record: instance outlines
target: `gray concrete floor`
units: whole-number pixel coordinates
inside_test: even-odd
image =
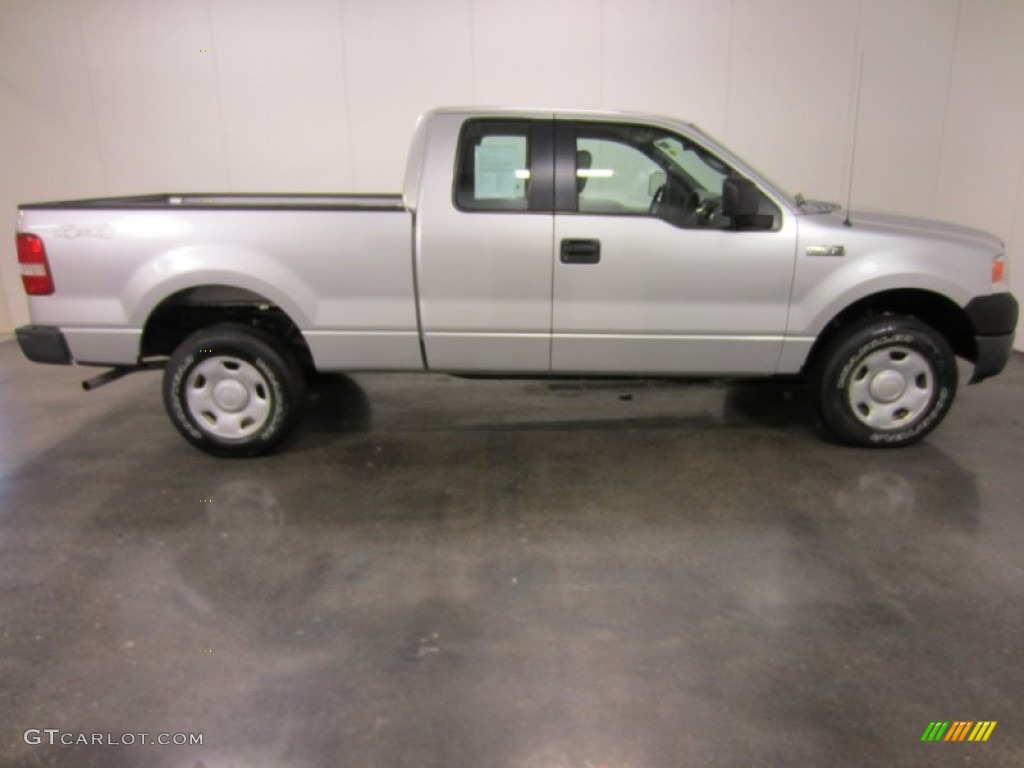
[[[471,382],[436,376],[365,375],[319,381],[304,426],[279,455],[250,461],[215,460],[186,445],[162,414],[158,373],[141,374],[85,395],[77,386],[86,371],[28,364],[9,341],[0,345],[0,764],[198,768],[352,766],[532,768],[646,768],[674,766],[1020,766],[1024,760],[1024,613],[1024,474],[1021,470],[1024,359],[1017,355],[1003,377],[963,390],[946,424],[920,447],[885,453],[823,443],[792,389],[784,384]],[[77,734],[202,733],[203,746],[49,746],[24,743],[31,728]],[[930,720],[998,720],[985,744],[920,743]]]

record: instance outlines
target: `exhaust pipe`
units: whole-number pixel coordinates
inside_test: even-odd
[[[119,366],[98,375],[81,383],[82,389],[88,392],[110,383],[132,373],[148,370],[162,369],[165,365],[165,361],[153,361],[149,362],[144,362],[134,366]]]

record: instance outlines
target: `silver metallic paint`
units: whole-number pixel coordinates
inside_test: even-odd
[[[851,228],[829,206],[803,205],[693,125],[655,116],[611,113],[466,108],[437,110],[421,118],[412,142],[403,197],[324,197],[180,195],[180,202],[142,208],[53,207],[21,210],[17,231],[38,234],[45,243],[57,293],[29,299],[33,323],[62,328],[74,359],[88,363],[126,365],[136,362],[143,327],[154,308],[176,292],[197,286],[220,285],[248,290],[279,306],[300,328],[321,370],[420,370],[527,373],[566,372],[594,373],[763,374],[799,372],[816,336],[841,309],[873,293],[902,287],[934,291],[963,307],[971,298],[1007,288],[990,284],[990,262],[1003,243],[985,232],[915,219],[853,212]],[[781,208],[783,224],[778,232],[682,231],[656,219],[533,213],[464,213],[453,206],[454,160],[460,127],[467,118],[480,116],[600,120],[656,125],[698,141],[753,182]],[[600,264],[568,266],[557,261],[558,242],[564,238],[597,238],[603,244]],[[822,258],[807,251],[819,247],[843,247],[845,255]]]

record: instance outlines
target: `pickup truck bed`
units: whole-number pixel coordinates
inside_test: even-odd
[[[301,331],[313,359],[322,370],[420,370],[423,366],[419,343],[411,259],[412,215],[403,208],[400,196],[350,195],[166,195],[100,199],[22,206],[22,226],[34,227],[36,219],[58,217],[61,223],[48,229],[46,254],[55,277],[56,295],[34,303],[34,324],[60,327],[71,357],[80,364],[131,366],[142,357],[165,355],[173,350],[161,343],[167,324],[180,325],[184,314],[208,315],[211,306],[265,306],[264,313],[282,313]]]

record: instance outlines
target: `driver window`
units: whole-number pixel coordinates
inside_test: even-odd
[[[593,124],[577,123],[576,166],[578,209],[581,213],[613,215],[639,215],[660,218],[673,225],[686,228],[725,228],[730,222],[720,213],[723,183],[732,170],[704,149],[683,138],[654,127],[628,124]]]
[[[595,213],[648,214],[654,192],[650,188],[649,179],[660,170],[658,165],[637,149],[627,144],[607,139],[579,137],[577,141],[577,187],[579,198],[579,211]]]

